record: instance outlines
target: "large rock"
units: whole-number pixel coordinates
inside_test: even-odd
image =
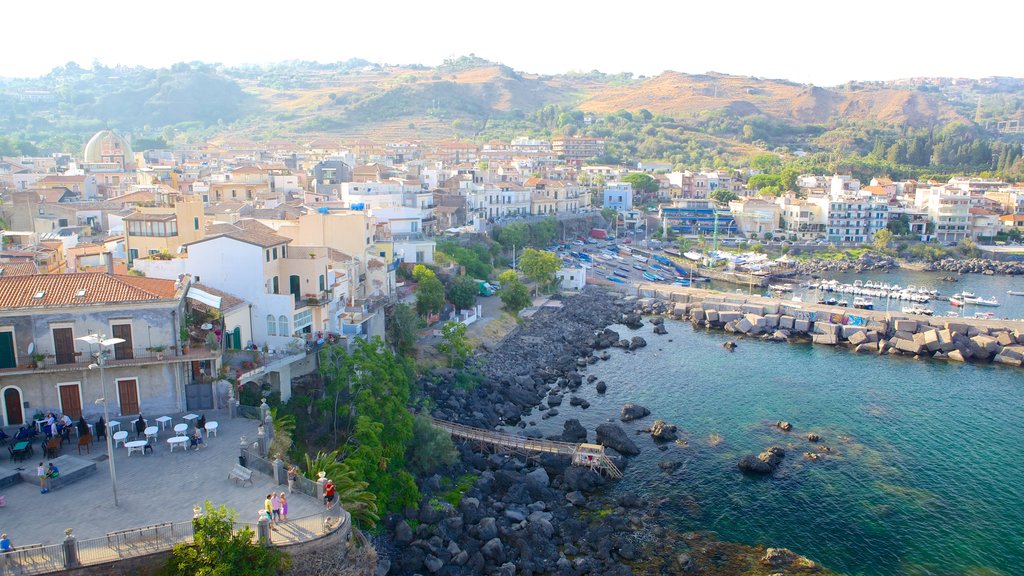
[[[663,420],[657,419],[659,420],[655,420],[650,431],[651,436],[656,440],[665,441],[673,441],[677,439],[677,427],[674,425],[665,423]]]
[[[624,455],[636,455],[640,453],[640,450],[621,427],[615,424],[605,423],[598,426],[596,430],[596,441],[597,443],[611,448]]]
[[[481,549],[484,556],[496,562],[505,562],[505,550],[499,538],[492,538],[485,543]]]
[[[737,465],[740,470],[746,473],[750,473],[766,475],[772,473],[774,469],[768,464],[761,460],[756,455],[748,454],[741,458]]]
[[[635,336],[630,339],[629,349],[634,350],[647,346],[645,339],[639,336]]]
[[[587,431],[577,419],[569,419],[564,422],[561,437],[563,441],[573,443],[585,443],[587,440]]]
[[[636,404],[628,403],[623,406],[621,411],[620,420],[624,422],[628,422],[642,418],[650,414],[650,412],[648,408]]]

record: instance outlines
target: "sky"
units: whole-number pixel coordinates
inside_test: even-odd
[[[920,76],[984,77],[997,75],[1024,77],[1024,61],[1015,29],[1024,16],[1024,3],[1019,0],[924,0],[704,0],[636,0],[614,4],[606,0],[412,1],[292,0],[281,2],[222,0],[151,2],[112,0],[91,3],[52,0],[44,5],[18,1],[4,6],[4,33],[0,35],[0,77],[36,76],[71,61],[88,68],[96,60],[110,67],[118,64],[162,67],[181,61],[217,62],[230,65],[268,63],[299,59],[332,62],[357,57],[380,63],[437,65],[446,58],[472,53],[525,72],[551,74],[573,71],[629,72],[650,76],[669,70],[690,73],[715,72],[790,80],[827,87],[853,80],[884,80]]]

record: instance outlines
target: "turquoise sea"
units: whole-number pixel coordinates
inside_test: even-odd
[[[1024,566],[1024,371],[1015,368],[914,361],[902,358],[856,355],[841,349],[743,339],[732,354],[721,347],[730,334],[693,328],[689,323],[667,321],[668,336],[653,335],[649,325],[635,332],[616,325],[621,336],[643,335],[649,346],[632,354],[612,349],[612,359],[587,369],[608,384],[608,393],[599,396],[589,383],[579,392],[592,403],[586,411],[563,404],[557,417],[542,421],[537,412],[531,417],[546,434],[560,432],[565,418],[578,418],[592,434],[598,424],[617,417],[624,402],[641,403],[653,412],[647,418],[623,425],[630,434],[659,418],[679,426],[688,444],[659,451],[647,435],[635,436],[642,453],[632,459],[623,477],[612,490],[632,490],[652,498],[667,497],[666,508],[679,530],[713,530],[724,540],[787,547],[842,573],[869,576],[907,575],[1022,574]],[[743,454],[756,453],[771,445],[783,445],[788,455],[772,478],[742,476],[735,464]],[[804,453],[816,449],[805,437],[812,431],[832,450],[819,461],[805,460]],[[657,464],[666,459],[683,463],[675,473],[664,473]],[[784,433],[773,426],[780,419],[793,423],[793,432]]]

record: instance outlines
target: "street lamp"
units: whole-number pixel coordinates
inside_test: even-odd
[[[107,338],[103,335],[98,335],[94,333],[76,339],[99,347],[99,352],[95,355],[97,362],[89,365],[89,369],[99,368],[100,376],[102,397],[96,401],[103,403],[105,433],[114,504],[118,506],[116,483],[116,476],[113,449],[109,423],[109,414],[105,388],[104,368],[105,362],[106,347],[126,342],[121,338]]]

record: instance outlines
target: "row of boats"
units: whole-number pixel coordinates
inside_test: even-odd
[[[914,286],[903,287],[896,285],[857,281],[851,284],[846,284],[833,280],[822,280],[801,284],[802,287],[829,292],[848,294],[869,298],[895,299],[893,300],[908,301],[923,304],[929,302],[931,298],[939,295],[938,291]]]

